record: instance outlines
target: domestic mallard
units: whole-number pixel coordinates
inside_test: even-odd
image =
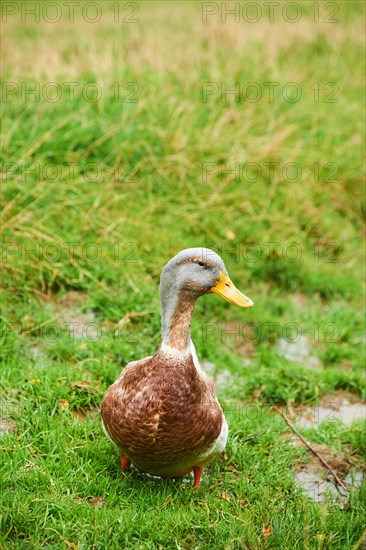
[[[204,294],[215,293],[233,304],[246,308],[253,306],[253,302],[239,291],[230,280],[223,261],[219,255],[207,248],[190,248],[180,252],[167,263],[161,272],[160,287],[162,338],[160,347],[154,355],[127,364],[119,378],[109,387],[101,404],[101,415],[105,432],[121,453],[121,469],[126,470],[131,462],[137,468],[145,472],[162,477],[178,477],[193,471],[195,489],[199,486],[203,468],[225,448],[228,434],[228,427],[222,410],[216,396],[214,384],[200,367],[190,333],[190,322],[196,300]]]

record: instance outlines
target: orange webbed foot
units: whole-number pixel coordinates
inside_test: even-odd
[[[120,459],[121,463],[121,470],[124,471],[128,470],[130,465],[130,461],[125,455],[121,455]]]
[[[194,489],[197,491],[200,485],[202,473],[202,469],[199,467],[195,466],[193,467],[194,477]]]

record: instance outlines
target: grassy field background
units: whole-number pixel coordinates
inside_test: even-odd
[[[365,212],[363,147],[364,33],[364,2],[296,2],[300,12],[284,11],[282,2],[271,20],[265,4],[257,2],[262,11],[259,18],[242,3],[236,20],[222,11],[222,3],[104,2],[97,10],[76,8],[73,17],[60,1],[60,12],[40,2],[38,19],[26,12],[35,2],[7,2],[3,4],[2,281],[1,381],[2,457],[1,542],[4,548],[48,548],[63,549],[144,548],[215,549],[304,548],[363,549],[365,485],[353,490],[343,506],[329,494],[322,503],[314,502],[295,484],[294,471],[311,460],[307,449],[294,445],[285,422],[271,407],[282,406],[290,416],[343,395],[365,400],[363,294],[363,216]],[[152,354],[160,343],[158,284],[161,268],[179,249],[206,245],[220,253],[235,284],[256,303],[254,309],[244,312],[210,295],[198,301],[191,329],[199,358],[208,362],[231,429],[226,454],[209,468],[197,495],[184,480],[153,482],[135,471],[122,477],[115,452],[101,431],[98,410],[103,394],[128,361]],[[303,434],[330,455],[346,462],[339,475],[364,469],[364,424],[359,420],[348,426],[334,420],[302,429]]]

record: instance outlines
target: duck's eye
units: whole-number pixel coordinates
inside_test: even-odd
[[[205,263],[203,262],[198,262],[198,265],[202,267],[206,266],[205,265]]]

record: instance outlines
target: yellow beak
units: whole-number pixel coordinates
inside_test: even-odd
[[[254,305],[253,301],[240,292],[235,286],[230,279],[229,276],[224,274],[220,270],[220,279],[218,283],[213,287],[210,290],[215,293],[222,297],[229,302],[240,307],[247,308],[251,307]]]

